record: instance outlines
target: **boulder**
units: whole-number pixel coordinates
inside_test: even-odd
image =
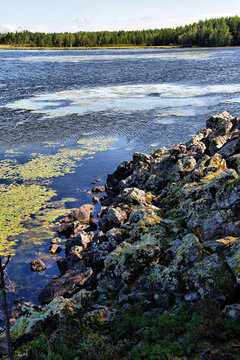
[[[37,259],[32,261],[31,260],[30,266],[31,270],[35,272],[39,271],[37,272],[44,271],[46,269],[46,265],[44,263],[41,259]]]
[[[88,223],[94,210],[94,206],[91,204],[85,204],[80,207],[76,209],[66,217],[61,220],[62,223],[71,223],[77,220],[81,223]]]
[[[61,246],[60,246],[56,244],[52,244],[49,249],[49,253],[53,254],[57,254],[62,251],[62,250]]]
[[[104,193],[105,191],[105,186],[95,186],[94,188],[93,186],[92,193],[95,194]]]
[[[119,207],[113,208],[115,207],[107,207],[104,212],[100,220],[99,221],[99,228],[104,232],[105,232],[112,228],[117,228],[124,224],[124,223],[127,219],[127,212],[123,210]]]
[[[44,305],[49,303],[55,298],[59,296],[63,296],[64,297],[69,298],[85,286],[88,281],[88,284],[93,273],[92,268],[88,268],[83,274],[77,271],[71,270],[67,271],[62,278],[58,279],[51,280],[44,289],[40,292],[38,299],[41,305]]]
[[[186,288],[187,292],[192,292],[196,293],[198,299],[204,300],[208,299],[215,302],[220,304],[224,304],[227,300],[234,296],[236,289],[236,282],[232,273],[217,254],[212,255],[208,256],[191,268],[187,273],[184,278],[186,284]],[[185,296],[186,301],[189,299]]]

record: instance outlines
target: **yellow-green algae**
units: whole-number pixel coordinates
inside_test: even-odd
[[[2,185],[0,187],[1,200],[0,205],[0,255],[14,254],[14,250],[13,248],[16,244],[16,240],[12,237],[28,230],[24,226],[24,221],[28,220],[30,215],[37,214],[40,209],[46,206],[46,203],[56,194],[54,190],[34,184],[28,185],[20,184]]]
[[[11,185],[3,184],[0,185],[0,256],[14,255],[16,246],[19,239],[17,235],[25,233],[22,246],[30,247],[35,244],[41,245],[44,239],[54,236],[54,228],[53,224],[54,220],[66,213],[63,201],[58,208],[50,201],[57,193],[49,187],[52,178],[74,172],[75,168],[81,165],[80,161],[98,152],[113,149],[110,144],[118,139],[110,138],[107,139],[94,139],[80,140],[78,143],[79,148],[75,149],[62,148],[54,154],[37,154],[28,161],[24,163],[20,163],[15,159],[7,159],[0,161],[0,179],[11,181]],[[33,214],[35,219],[30,219]],[[65,202],[70,201],[66,198]],[[10,150],[10,154],[14,153]]]
[[[110,138],[108,139],[93,139],[81,140],[77,143],[82,147],[75,149],[69,149],[67,148],[59,150],[56,154],[44,155],[46,154],[34,154],[34,158],[23,164],[19,163],[15,160],[8,159],[0,161],[0,178],[5,179],[14,180],[12,179],[27,181],[31,180],[32,181],[44,179],[49,179],[54,177],[63,176],[68,173],[72,173],[77,166],[79,166],[79,162],[86,156],[95,154],[96,152],[114,149],[109,144],[117,140],[116,138]]]

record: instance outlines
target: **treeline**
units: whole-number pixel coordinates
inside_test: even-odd
[[[236,46],[240,45],[240,17],[236,16],[215,19],[211,19],[188,25],[174,28],[167,28],[150,30],[134,31],[113,31],[62,33],[45,33],[24,31],[20,32],[11,32],[0,35],[0,45],[24,46],[37,47],[57,47],[61,48],[68,47],[92,47],[133,45],[156,46],[172,45],[191,46]]]

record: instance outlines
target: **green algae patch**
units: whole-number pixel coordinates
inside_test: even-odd
[[[28,220],[30,215],[38,213],[40,209],[46,206],[46,202],[50,200],[56,194],[54,190],[34,184],[26,186],[26,185],[13,184],[11,185],[0,185],[1,202],[0,203],[0,255],[14,254],[13,248],[16,244],[16,240],[11,238],[28,230],[24,226],[24,222]]]
[[[80,166],[79,162],[83,160],[86,156],[90,156],[100,151],[112,150],[111,143],[117,141],[117,138],[109,138],[107,139],[90,139],[78,141],[78,147],[80,144],[80,148],[74,149],[67,149],[69,148],[60,149],[57,153],[48,155],[42,154],[31,154],[31,159],[23,164],[18,162],[14,159],[7,159],[0,161],[0,178],[7,180],[13,180],[17,181],[21,180],[26,181],[32,181],[50,179],[55,177],[62,176],[69,173],[73,173],[76,167]]]

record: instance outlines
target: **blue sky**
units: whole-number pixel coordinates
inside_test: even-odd
[[[158,28],[165,27],[173,27],[190,23],[203,19],[214,17],[240,15],[240,0],[202,0],[198,1],[190,0],[85,0],[9,0],[7,1],[1,0],[2,4],[0,12],[0,32],[22,30],[26,29],[32,31],[56,32],[67,31],[71,32],[82,31],[113,30],[124,30]]]

